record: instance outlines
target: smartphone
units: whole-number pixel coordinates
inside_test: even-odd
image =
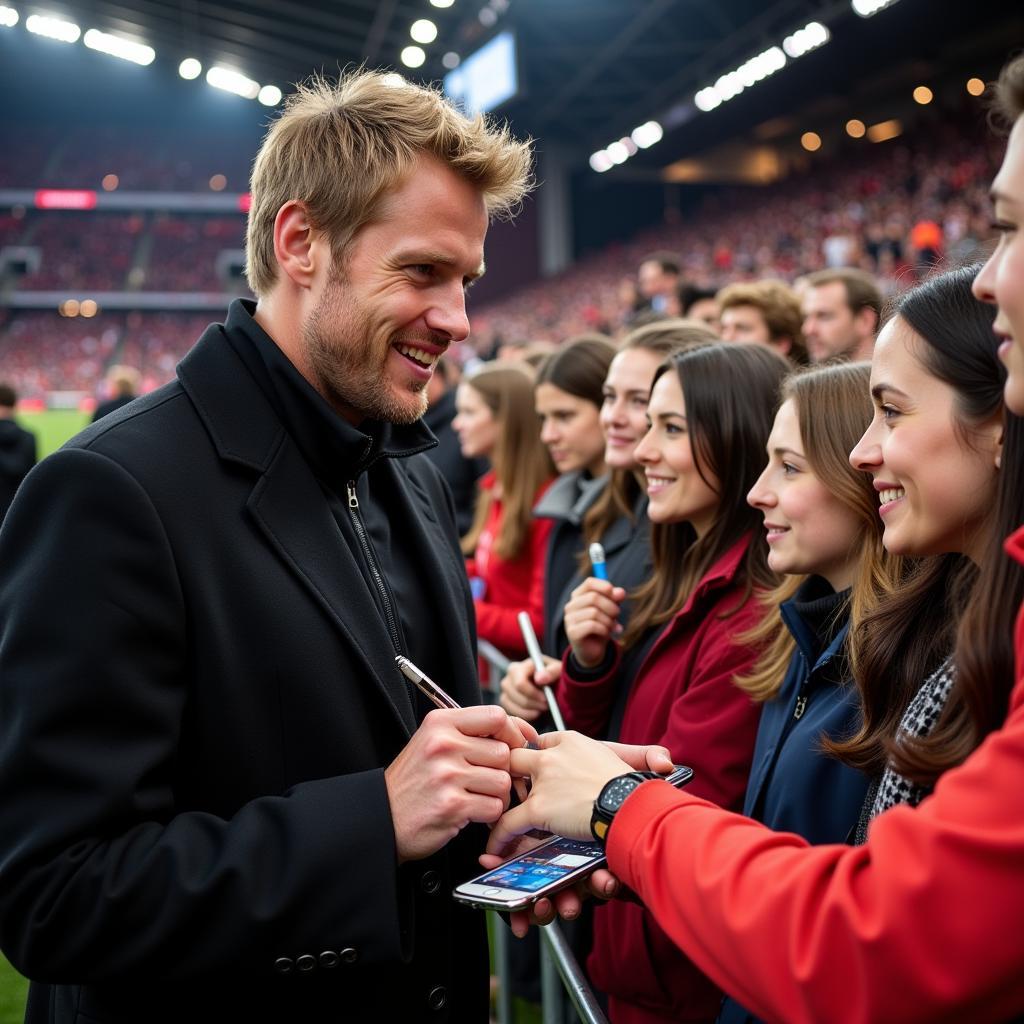
[[[597,841],[581,841],[553,835],[549,840],[454,889],[452,898],[481,909],[510,910],[523,909],[541,897],[549,895],[583,878],[606,863],[605,851]],[[678,766],[664,780],[677,787],[689,782],[693,773],[689,767]]]

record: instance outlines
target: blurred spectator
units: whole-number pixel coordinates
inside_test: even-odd
[[[639,265],[637,275],[638,289],[641,299],[655,312],[676,316],[680,313],[678,292],[681,272],[680,261],[676,254],[666,251],[659,251],[646,256]]]
[[[717,289],[699,287],[692,285],[685,285],[680,288],[680,296],[681,314],[684,319],[699,321],[705,325],[716,334],[720,334],[721,326],[721,312],[717,298]]]
[[[0,525],[4,519],[20,483],[36,463],[36,440],[34,434],[20,427],[13,419],[18,395],[8,384],[0,383]]]
[[[723,341],[756,343],[771,347],[797,364],[806,364],[808,360],[802,334],[802,316],[799,302],[794,291],[783,282],[775,280],[764,280],[730,285],[719,292],[717,298],[721,311],[721,337]]]
[[[138,371],[132,367],[124,365],[113,365],[106,374],[106,384],[110,397],[105,401],[98,404],[92,418],[94,422],[124,406],[134,399],[139,394],[140,375]]]
[[[872,276],[864,271],[850,268],[816,271],[803,279],[804,289],[802,296],[803,334],[810,362],[819,363],[834,358],[854,360],[870,360],[880,323],[882,304],[882,295]]]
[[[463,455],[459,440],[452,425],[456,412],[455,398],[459,377],[458,366],[443,356],[439,361],[428,385],[427,392],[429,405],[423,420],[438,439],[438,446],[424,453],[438,467],[452,491],[459,534],[464,537],[472,524],[477,493],[477,483],[490,467],[487,458],[469,458]]]

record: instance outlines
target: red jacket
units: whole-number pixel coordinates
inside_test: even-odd
[[[946,773],[920,807],[896,806],[873,821],[864,847],[810,846],[797,835],[772,832],[761,825],[657,783],[644,784],[626,801],[610,832],[608,852],[611,869],[651,907],[661,925],[704,971],[759,1017],[788,1024],[827,1021],[831,1024],[1006,1021],[1024,1010],[1024,608],[1016,628],[1017,680],[1003,727],[990,735],[961,766]],[[1024,564],[1023,529],[1008,540],[1007,551]]]
[[[754,594],[741,604],[745,582],[736,576],[750,540],[746,538],[728,551],[701,579],[688,601],[666,626],[639,669],[626,706],[620,738],[625,743],[660,743],[668,747],[674,760],[695,769],[690,791],[730,809],[742,809],[760,710],[732,681],[734,675],[749,669],[756,658],[756,649],[736,643],[735,635],[752,627],[765,612]],[[650,1024],[663,1021],[714,1020],[722,994],[683,954],[646,909],[634,903],[614,902],[596,909],[594,949],[588,964],[593,983],[611,996],[610,1011],[615,1024]],[[558,689],[568,728],[580,728],[584,721],[594,724],[593,708],[607,710],[615,684],[615,670],[594,682],[575,681],[565,669]]]
[[[472,559],[467,562],[467,572],[483,581],[483,596],[475,600],[478,636],[493,644],[509,657],[518,658],[527,656],[517,618],[519,611],[527,611],[538,636],[544,636],[544,570],[547,545],[553,522],[547,518],[531,520],[526,542],[517,557],[511,560],[501,558],[493,552],[493,546],[500,531],[503,513],[503,504],[500,498],[494,498],[490,504],[489,513]],[[496,475],[492,470],[480,480],[481,490],[490,490],[495,487]],[[549,479],[538,489],[534,502],[544,493],[551,483]]]

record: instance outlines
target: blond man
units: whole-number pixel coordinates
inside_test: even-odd
[[[716,296],[720,309],[721,335],[722,341],[758,343],[772,347],[799,365],[808,361],[801,329],[802,318],[799,300],[793,290],[782,281],[766,279],[761,281],[734,284],[724,287]]]
[[[298,90],[270,129],[254,164],[246,273],[257,300],[233,302],[224,324],[209,327],[178,368],[177,380],[89,429],[42,465],[18,495],[0,539],[0,936],[13,963],[33,979],[28,1020],[145,1022],[486,1020],[487,968],[482,916],[456,907],[449,891],[475,870],[482,823],[499,817],[509,789],[509,747],[523,738],[501,709],[477,706],[471,598],[464,577],[449,493],[423,451],[435,442],[419,421],[436,360],[469,332],[463,293],[484,270],[483,244],[489,218],[511,212],[529,186],[530,153],[503,130],[461,116],[430,90],[359,72],[334,85],[319,80]],[[406,655],[449,689],[464,710],[433,711],[395,668],[396,654]]]

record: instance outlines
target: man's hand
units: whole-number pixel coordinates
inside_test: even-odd
[[[384,771],[400,863],[425,858],[440,849],[470,822],[495,822],[507,805],[511,784],[509,769],[510,745],[522,746],[525,737],[518,723],[497,706],[481,706],[450,710],[436,710],[429,713],[395,760]]]
[[[512,774],[532,776],[532,789],[526,801],[504,814],[492,830],[486,852],[501,854],[530,829],[538,828],[574,839],[591,839],[590,822],[594,801],[607,781],[632,770],[651,770],[664,774],[671,772],[673,765],[667,749],[660,746],[638,746],[602,743],[573,732],[543,734],[539,750],[519,749],[511,752],[510,761]]]
[[[626,596],[626,590],[594,577],[588,577],[573,592],[564,609],[563,624],[575,658],[581,667],[591,668],[602,663],[609,642],[621,629],[619,618],[622,603]]]
[[[532,660],[527,660],[510,663],[506,674],[501,681],[501,706],[511,715],[515,715],[529,722],[534,721],[548,710],[547,701],[543,691],[543,687],[552,685],[559,680],[561,671],[561,661],[544,655],[545,667],[543,671],[535,670]]]

